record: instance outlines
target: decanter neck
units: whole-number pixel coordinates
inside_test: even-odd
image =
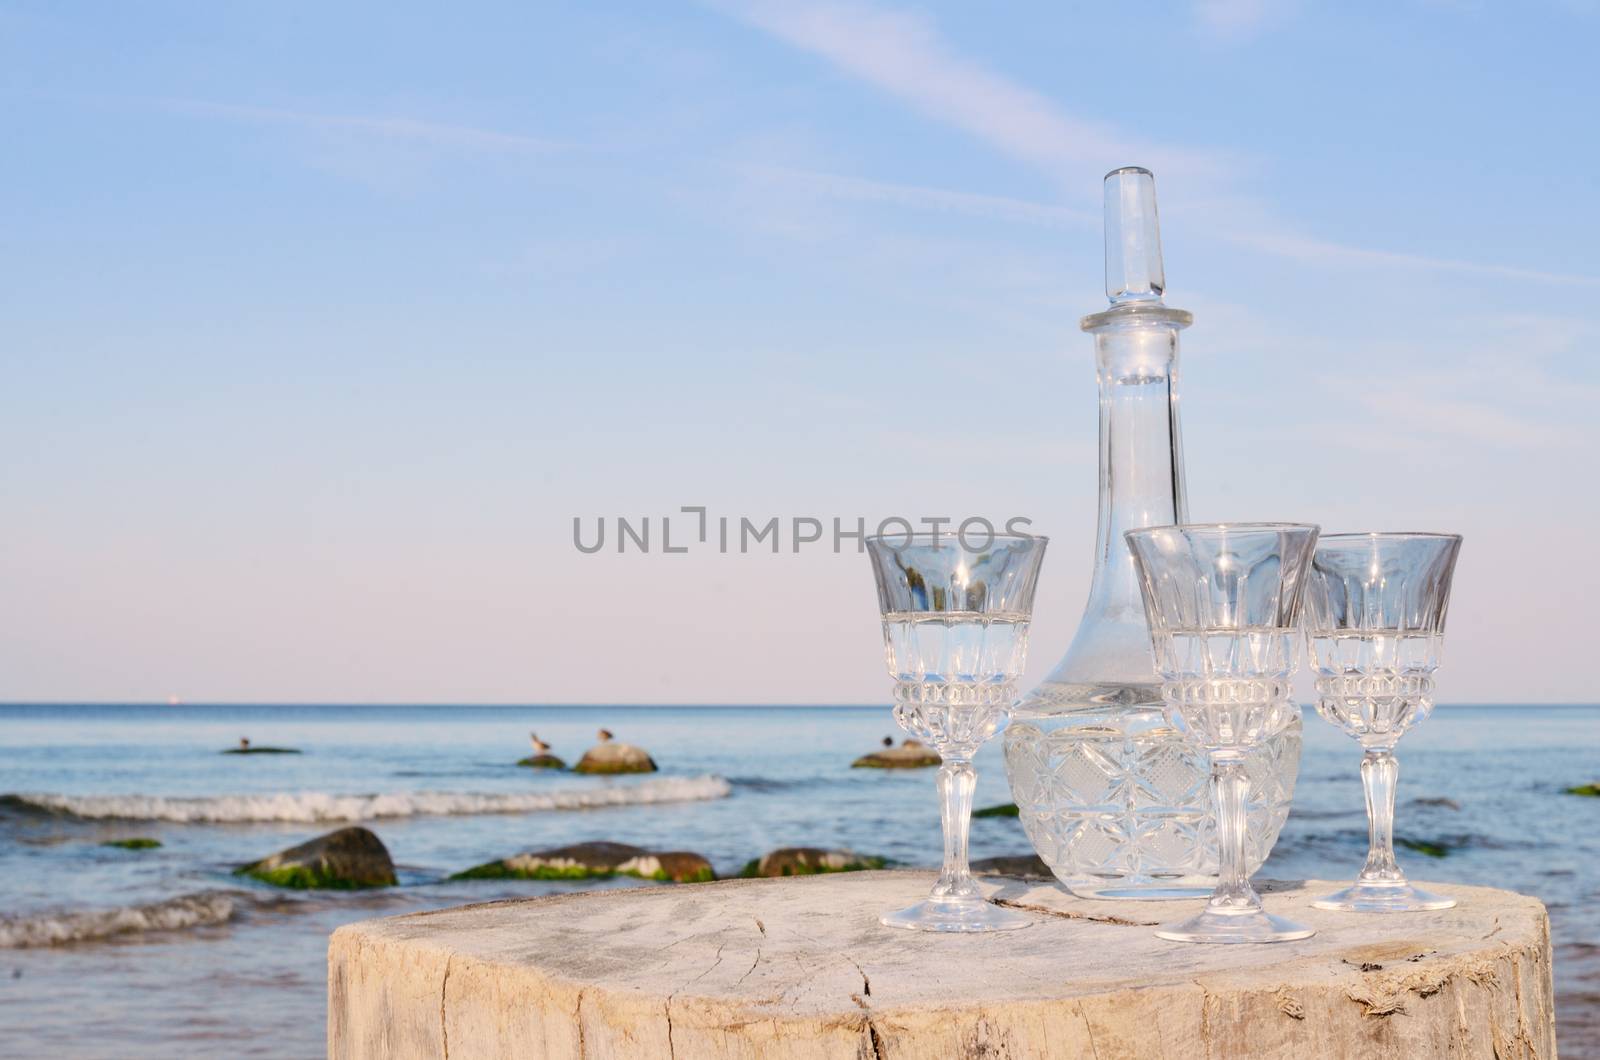
[[[1106,617],[1144,621],[1132,557],[1123,536],[1127,530],[1186,521],[1186,501],[1178,407],[1178,331],[1185,321],[1119,321],[1094,329],[1099,387],[1099,498],[1095,572],[1085,618]]]
[[[1165,283],[1153,175],[1143,167],[1123,167],[1106,175],[1104,186],[1106,309],[1081,319],[1080,327],[1095,337],[1099,386],[1099,510],[1095,568],[1088,604],[1069,650],[1043,683],[1027,695],[1018,710],[1027,715],[1108,708],[1160,709],[1161,695],[1132,557],[1123,536],[1127,530],[1185,521],[1186,505],[1176,393],[1178,332],[1193,321],[1190,312],[1164,304]]]

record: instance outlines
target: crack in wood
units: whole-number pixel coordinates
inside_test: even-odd
[[[1444,972],[1422,968],[1401,974],[1374,975],[1345,990],[1346,997],[1361,1006],[1365,1016],[1380,1018],[1408,1014],[1407,1003],[1410,998],[1427,999],[1446,990],[1457,980],[1464,980],[1479,985],[1492,985],[1498,983],[1497,956],[1468,961]],[[1343,961],[1348,965],[1367,973],[1367,967]],[[1410,962],[1429,954],[1420,954],[1405,961]]]
[[[1306,1017],[1305,1006],[1286,987],[1279,987],[1274,996],[1279,1011],[1289,1018],[1302,1022]]]
[[[453,961],[453,955],[447,957],[444,973],[441,981],[439,1009],[441,1036],[442,1057],[447,1060],[449,1055],[449,1042],[446,1006],[447,987]]]
[[[1212,1053],[1211,1019],[1211,997],[1209,991],[1200,980],[1195,979],[1191,982],[1201,991],[1201,1024],[1200,1031],[1201,1039],[1206,1048],[1206,1060],[1210,1060]]]
[[[1100,1060],[1100,1056],[1093,1026],[1089,1020],[1086,1012],[1081,1002],[1075,1006],[1078,1015],[1083,1024],[1088,1038],[1091,1051],[1094,1060]]]
[[[863,996],[871,997],[871,987],[870,980],[858,962],[851,960],[851,963],[862,979],[863,983]]]
[[[758,946],[755,957],[749,969],[740,976],[734,986],[742,985],[745,980],[752,974],[760,964],[762,960],[763,954],[762,950]]]
[[[1064,911],[1008,899],[992,898],[993,903],[1004,907],[1042,914],[1062,919],[1077,920],[1120,926],[1154,927],[1161,925],[1162,921],[1142,921],[1132,920],[1111,914],[1098,914]]]
[[[849,960],[862,980],[862,992],[858,994],[851,994],[850,999],[863,1011],[867,1040],[865,1044],[870,1048],[873,1060],[881,1060],[884,1056],[884,1045],[873,1018],[872,1010],[866,999],[871,996],[871,986],[870,979],[857,961]]]
[[[668,1002],[679,992],[693,985],[713,972],[722,962],[724,950],[727,944],[725,942],[718,945],[713,962],[709,967],[671,992],[668,997]]]

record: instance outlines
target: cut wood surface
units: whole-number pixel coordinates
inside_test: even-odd
[[[1195,912],[1199,903],[1080,901],[1053,884],[1001,878],[984,881],[998,901],[1037,912],[1039,923],[1020,932],[943,937],[880,927],[877,915],[925,896],[932,874],[895,870],[596,891],[470,906],[353,924],[334,932],[329,953],[329,1055],[336,1058],[489,1057],[862,1058],[1062,1058],[1184,1060],[1251,1058],[1555,1058],[1548,920],[1538,900],[1493,889],[1427,884],[1428,889],[1459,898],[1458,908],[1434,913],[1363,916],[1313,910],[1310,899],[1339,885],[1323,882],[1264,885],[1266,908],[1319,928],[1312,940],[1263,946],[1209,946],[1163,942],[1150,927]]]

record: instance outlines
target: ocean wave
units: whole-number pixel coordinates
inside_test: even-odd
[[[205,891],[147,904],[70,912],[60,912],[18,917],[0,917],[0,949],[41,947],[102,939],[114,936],[155,931],[171,931],[224,923],[234,916],[242,904],[240,895],[221,891]]]
[[[191,797],[108,795],[15,794],[2,797],[9,802],[34,809],[89,819],[117,819],[199,823],[286,822],[295,823],[338,822],[431,815],[509,814],[718,799],[729,795],[731,788],[725,779],[710,775],[691,778],[654,778],[632,784],[543,792],[487,793],[425,791],[362,795],[341,795],[317,792]]]

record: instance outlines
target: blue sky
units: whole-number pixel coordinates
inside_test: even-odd
[[[0,3],[0,444],[0,699],[873,702],[885,695],[867,562],[851,553],[581,555],[572,545],[572,518],[663,516],[689,504],[746,516],[1025,515],[1051,536],[1031,667],[1040,674],[1065,650],[1086,590],[1094,525],[1095,399],[1090,345],[1075,323],[1101,306],[1099,180],[1110,167],[1142,163],[1157,171],[1171,302],[1197,314],[1184,339],[1184,423],[1192,517],[1305,519],[1336,529],[1453,529],[1466,534],[1441,695],[1459,701],[1593,701],[1585,607],[1600,591],[1592,554],[1600,324],[1600,149],[1592,133],[1600,11],[1593,3],[1322,5],[1273,2],[969,5],[730,3],[692,4],[404,4]]]

